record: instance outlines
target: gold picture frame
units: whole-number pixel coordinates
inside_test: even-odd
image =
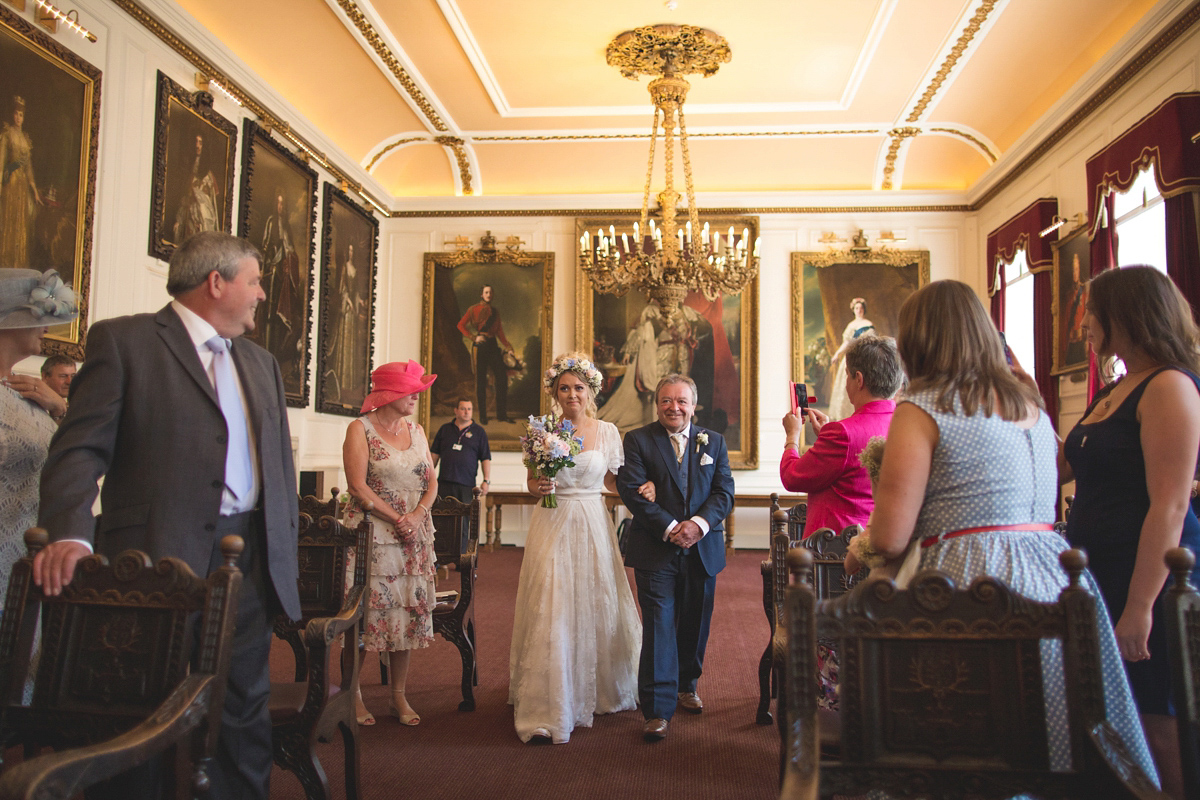
[[[1051,299],[1054,341],[1052,375],[1061,375],[1088,369],[1088,346],[1082,332],[1082,321],[1086,300],[1086,289],[1090,276],[1091,249],[1086,226],[1080,226],[1051,245],[1053,252],[1053,290]]]
[[[811,405],[822,411],[828,410],[837,372],[831,358],[851,328],[855,313],[850,309],[851,299],[862,298],[866,304],[865,322],[880,335],[895,336],[898,329],[898,313],[903,300],[930,281],[930,256],[927,250],[899,250],[885,247],[877,248],[858,245],[845,249],[816,252],[793,252],[791,257],[792,313],[792,380],[806,384],[809,393],[818,399]],[[812,442],[811,428],[806,427],[806,440]]]
[[[526,418],[549,411],[548,399],[541,387],[542,375],[552,362],[554,259],[553,252],[525,252],[515,242],[498,249],[491,234],[483,237],[479,248],[461,247],[455,251],[424,254],[423,318],[421,360],[427,371],[439,375],[428,394],[422,397],[417,417],[431,439],[441,425],[453,419],[453,410],[460,397],[473,400],[475,421],[485,428],[492,451],[519,451]],[[499,334],[476,337],[480,321],[489,329],[499,328]],[[485,286],[490,292],[486,304],[483,298]]]
[[[690,319],[686,345],[680,345],[681,364],[685,346],[688,351],[684,369],[697,382],[698,396],[695,424],[717,431],[726,437],[731,469],[746,470],[758,468],[758,277],[739,295],[723,295],[711,301],[698,292],[689,293],[684,308]],[[645,386],[638,376],[638,357],[628,350],[633,342],[645,340],[648,346],[663,323],[652,318],[646,296],[636,289],[621,297],[597,292],[581,269],[576,265],[576,348],[592,357],[604,376],[604,386],[597,400],[601,418],[615,423],[622,434],[656,418],[651,396],[654,386]],[[701,216],[715,231],[733,227],[739,234],[745,229],[750,242],[758,239],[759,217]],[[576,219],[576,241],[585,232],[614,225],[616,234],[631,233],[636,215],[615,219]],[[667,343],[649,346],[668,347]]]

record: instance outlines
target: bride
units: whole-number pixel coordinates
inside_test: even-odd
[[[641,638],[641,626],[612,525],[600,493],[605,488],[615,492],[615,476],[624,459],[621,441],[616,426],[596,419],[594,398],[601,385],[601,374],[586,356],[570,354],[557,358],[543,380],[555,412],[572,422],[583,441],[583,451],[575,457],[575,466],[561,470],[553,481],[530,472],[526,484],[533,495],[557,494],[558,508],[534,507],[519,579],[510,662],[509,702],[514,706],[515,729],[522,742],[538,739],[566,744],[575,726],[591,727],[593,715],[634,709],[637,703],[636,680]]]

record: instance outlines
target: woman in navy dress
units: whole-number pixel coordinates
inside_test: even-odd
[[[1131,267],[1105,272],[1091,281],[1084,324],[1087,342],[1098,359],[1117,357],[1124,363],[1127,374],[1098,393],[1084,415],[1065,440],[1059,462],[1060,482],[1076,481],[1075,498],[1068,521],[1067,536],[1072,545],[1086,549],[1090,566],[1115,625],[1115,632],[1149,744],[1167,793],[1182,799],[1177,731],[1172,708],[1162,596],[1168,572],[1163,559],[1167,550],[1182,543],[1196,550],[1200,544],[1200,525],[1188,502],[1200,444],[1200,337],[1187,301],[1167,276],[1151,267]]]

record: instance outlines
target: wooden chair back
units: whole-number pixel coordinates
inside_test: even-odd
[[[797,549],[788,556],[795,581],[787,593],[788,652],[785,797],[856,795],[880,788],[893,796],[1003,798],[1024,792],[1051,797],[1160,797],[1106,721],[1095,599],[1081,584],[1087,557],[1080,551],[1067,551],[1059,558],[1070,579],[1056,603],[1040,603],[1022,597],[994,578],[977,578],[967,589],[957,589],[946,574],[931,569],[918,572],[906,592],[887,579],[870,580],[838,599],[818,601],[807,578],[813,556]],[[1042,642],[1049,639],[1061,641],[1072,767],[1068,772],[1051,770],[1044,698]],[[841,657],[840,753],[835,757],[819,757],[816,691],[816,648],[818,637],[836,641]]]
[[[458,648],[462,664],[461,686],[463,698],[459,705],[459,711],[473,711],[476,706],[472,688],[478,684],[473,599],[478,557],[478,548],[482,501],[479,490],[475,488],[473,501],[468,504],[451,497],[438,497],[433,506],[432,513],[435,529],[435,549],[439,566],[453,566],[459,577],[458,588],[438,591],[433,616],[434,633],[441,635]]]
[[[1171,669],[1172,692],[1175,700],[1181,763],[1186,797],[1200,797],[1200,594],[1191,582],[1191,575],[1196,560],[1193,552],[1184,546],[1169,550],[1164,559],[1174,578],[1173,584],[1165,595],[1166,621]]]
[[[193,774],[176,776],[201,791],[208,787],[206,770],[214,753],[222,712],[242,575],[235,564],[245,545],[239,537],[226,536],[220,544],[225,563],[206,578],[197,577],[183,561],[168,557],[153,565],[145,553],[130,549],[110,560],[101,555],[91,555],[78,562],[73,580],[56,596],[45,596],[32,580],[33,558],[49,539],[45,531],[34,527],[24,536],[28,552],[13,568],[0,629],[0,691],[4,692],[0,720],[0,740],[6,746],[23,744],[28,754],[48,746],[61,752],[28,760],[5,774],[0,797],[41,783],[41,797],[65,796],[145,762],[173,744],[188,742],[184,749],[193,764]],[[22,701],[30,670],[39,615],[43,622],[31,704]]]

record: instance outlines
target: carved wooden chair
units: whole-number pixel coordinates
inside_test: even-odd
[[[453,566],[459,577],[458,589],[439,591],[433,614],[434,633],[441,635],[458,648],[462,662],[462,675],[461,686],[463,698],[459,705],[459,711],[475,711],[473,687],[478,685],[473,599],[477,567],[481,501],[478,488],[471,503],[463,503],[452,497],[438,497],[431,511],[435,528],[435,550],[439,567]]]
[[[1195,556],[1188,548],[1180,547],[1169,550],[1164,560],[1174,576],[1174,583],[1165,596],[1168,640],[1171,669],[1172,690],[1175,697],[1181,761],[1185,793],[1189,797],[1200,797],[1200,594],[1189,579],[1195,563]]]
[[[777,635],[787,575],[784,558],[788,549],[800,541],[806,520],[807,503],[799,503],[785,511],[780,509],[778,493],[771,493],[770,557],[760,563],[763,588],[763,605],[769,626],[769,638],[759,663],[759,684],[760,696],[755,721],[762,725],[772,724],[773,719],[770,709],[771,700],[777,693],[773,678]]]
[[[785,618],[788,630],[786,752],[782,798],[807,798],[857,795],[884,788],[891,797],[973,798],[991,800],[1027,792],[1043,798],[1164,798],[1126,752],[1124,745],[1106,720],[1094,597],[1080,584],[1087,557],[1080,551],[1067,551],[1059,558],[1071,581],[1055,603],[1040,603],[1022,597],[994,578],[978,578],[965,590],[956,589],[946,574],[931,569],[918,572],[906,592],[887,579],[868,580],[844,597],[818,602],[808,579],[813,555],[798,548],[788,555],[794,581],[787,591]],[[1068,771],[1052,771],[1047,747],[1041,644],[1044,639],[1061,640],[1072,766]],[[832,743],[817,721],[816,650],[818,636],[836,640],[842,657],[840,730]]]
[[[336,489],[329,504],[314,497],[301,498],[298,534],[299,589],[302,617],[297,623],[281,617],[275,624],[275,635],[289,643],[295,658],[294,682],[272,684],[269,707],[273,728],[274,763],[296,775],[308,798],[330,798],[329,783],[317,755],[317,741],[330,741],[340,732],[344,748],[346,797],[352,800],[360,795],[360,762],[355,704],[361,660],[358,643],[367,595],[366,583],[371,547],[371,526],[369,513],[356,529],[347,528],[326,512],[336,508]],[[345,635],[346,646],[342,650],[339,682],[334,676],[335,643]],[[347,567],[353,557],[354,571],[348,587]]]
[[[235,564],[244,547],[241,538],[227,535],[220,544],[225,563],[205,579],[197,577],[184,562],[169,557],[155,565],[140,551],[129,549],[110,561],[96,554],[80,560],[72,582],[56,597],[47,597],[32,583],[32,557],[48,542],[46,531],[34,527],[24,535],[28,554],[13,566],[0,632],[0,691],[4,691],[0,719],[0,747],[24,746],[26,760],[8,769],[0,780],[0,798],[70,798],[87,788],[175,749],[176,758],[163,758],[164,769],[173,772],[174,797],[207,797],[210,782],[207,772],[214,755],[224,701],[242,575]],[[39,615],[42,619],[41,656],[36,667],[32,704],[23,704]],[[46,746],[58,752],[36,756]]]

